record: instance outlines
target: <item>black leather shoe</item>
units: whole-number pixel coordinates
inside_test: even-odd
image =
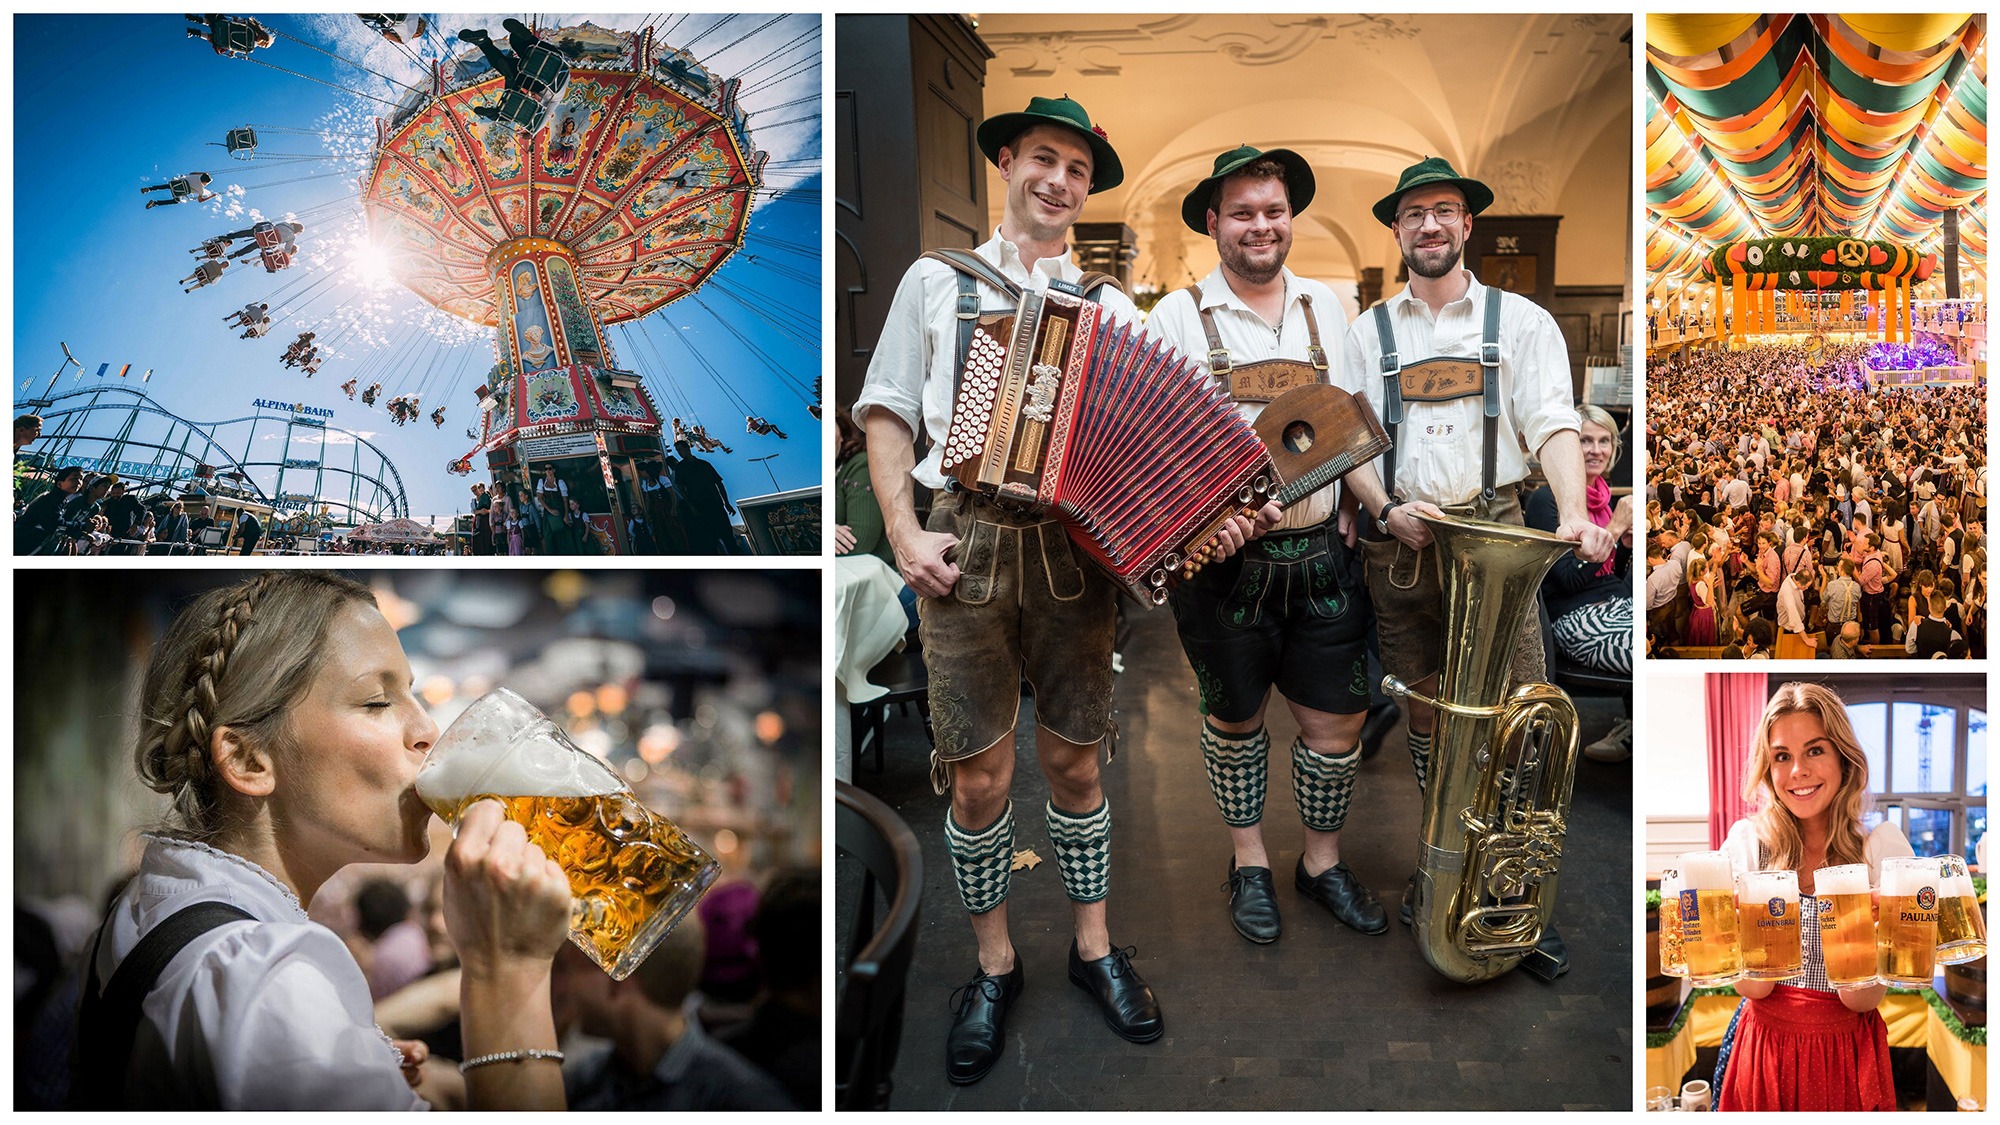
[[[1106,957],[1084,962],[1073,940],[1069,954],[1068,971],[1071,982],[1093,996],[1103,1013],[1107,1026],[1122,1038],[1135,1043],[1151,1042],[1163,1035],[1164,1023],[1158,1003],[1152,991],[1139,977],[1129,961],[1134,948],[1114,948]]]
[[[1402,711],[1394,701],[1370,707],[1359,735],[1359,741],[1364,761],[1371,759],[1381,748],[1384,740],[1402,718]]]
[[[1002,1056],[1005,1044],[1005,1020],[1010,1007],[1024,989],[1024,974],[1017,954],[1015,969],[1003,976],[992,976],[982,972],[953,993],[952,1002],[957,1010],[947,1040],[947,1077],[955,1086],[974,1083],[986,1076]]]
[[[1322,904],[1342,923],[1364,934],[1375,935],[1385,932],[1388,927],[1386,912],[1374,896],[1343,863],[1337,863],[1316,877],[1307,876],[1302,856],[1295,871],[1295,886],[1300,893]]]
[[[1413,924],[1413,905],[1416,892],[1417,875],[1413,873],[1407,883],[1399,910],[1399,918],[1402,924],[1409,926]]]
[[[1229,893],[1229,913],[1233,926],[1240,935],[1254,943],[1265,944],[1273,941],[1280,935],[1281,921],[1275,900],[1272,873],[1268,867],[1239,867],[1232,864],[1226,888]]]
[[[1545,928],[1536,947],[1523,958],[1521,967],[1544,981],[1552,981],[1569,970],[1569,962],[1565,944],[1552,924]]]

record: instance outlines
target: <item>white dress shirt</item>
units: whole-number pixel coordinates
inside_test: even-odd
[[[155,1109],[406,1110],[429,1108],[402,1078],[401,1055],[374,1022],[368,981],[339,936],[309,919],[288,887],[246,859],[202,845],[151,835],[139,871],[113,905],[95,964],[101,988],[144,934],[186,906],[208,901],[229,903],[250,913],[255,921],[228,922],[197,938],[168,964],[141,1006],[145,1026],[135,1038],[129,1073],[130,1102]]]
[[[1275,358],[1308,362],[1311,339],[1306,322],[1306,302],[1299,300],[1302,294],[1310,298],[1312,316],[1327,358],[1329,383],[1338,369],[1340,344],[1347,326],[1343,307],[1330,287],[1280,268],[1285,285],[1284,308],[1276,330],[1233,291],[1220,264],[1200,282],[1201,307],[1210,310],[1217,334],[1235,367]],[[1148,315],[1146,329],[1199,364],[1204,384],[1220,385],[1208,371],[1208,341],[1190,289],[1167,294]],[[1323,522],[1334,512],[1335,489],[1323,488],[1287,511],[1279,529],[1312,527]],[[1266,404],[1242,401],[1235,405],[1245,421],[1254,422]]]
[[[908,268],[898,287],[868,368],[864,388],[851,411],[854,420],[865,427],[868,411],[879,406],[893,412],[915,434],[928,437],[932,445],[911,476],[929,488],[940,489],[946,484],[940,468],[956,382],[958,270],[944,263],[922,257]],[[1017,247],[996,230],[993,238],[973,251],[1022,288],[1044,289],[1052,278],[1074,283],[1080,281],[1083,271],[1066,255],[1025,264]],[[1137,307],[1114,285],[1103,285],[1097,295],[1103,310],[1128,323],[1138,323]],[[981,281],[977,283],[983,312],[1012,311],[1016,302],[1005,293]]]
[[[1517,483],[1527,476],[1526,452],[1539,450],[1549,437],[1563,430],[1580,431],[1567,348],[1556,322],[1547,312],[1524,297],[1502,291],[1500,316],[1501,380],[1495,474],[1496,486]],[[1404,419],[1396,435],[1395,489],[1401,498],[1445,506],[1470,504],[1480,493],[1483,463],[1483,402],[1477,395],[1445,402],[1404,402]],[[1486,287],[1465,270],[1468,286],[1465,296],[1444,306],[1436,315],[1407,289],[1386,301],[1398,351],[1404,367],[1431,357],[1480,357]],[[1385,424],[1381,343],[1373,311],[1365,311],[1352,322],[1337,365],[1336,385],[1364,396]]]

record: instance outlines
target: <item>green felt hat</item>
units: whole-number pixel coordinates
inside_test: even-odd
[[[1119,185],[1123,178],[1122,165],[1105,132],[1092,123],[1086,110],[1080,104],[1065,96],[1059,99],[1031,98],[1025,111],[995,115],[982,122],[976,133],[977,142],[988,160],[997,165],[999,151],[1026,130],[1038,125],[1050,124],[1066,127],[1080,133],[1088,143],[1092,152],[1092,180],[1088,190],[1092,193],[1109,190]]]
[[[1307,161],[1296,153],[1283,149],[1261,151],[1249,145],[1243,145],[1216,156],[1212,174],[1198,183],[1183,199],[1182,214],[1184,223],[1198,234],[1207,234],[1206,216],[1214,189],[1228,176],[1248,166],[1259,158],[1278,162],[1285,170],[1285,181],[1293,215],[1301,214],[1312,200],[1316,189],[1315,178]]]
[[[1373,205],[1373,214],[1384,226],[1395,226],[1397,206],[1402,196],[1413,189],[1439,183],[1447,183],[1457,186],[1464,195],[1470,214],[1477,215],[1491,205],[1494,199],[1492,190],[1479,181],[1460,176],[1443,157],[1428,157],[1402,171],[1396,189]]]

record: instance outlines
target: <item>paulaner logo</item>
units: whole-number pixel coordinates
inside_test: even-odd
[[[1935,908],[1937,899],[1935,888],[1927,886],[1920,889],[1916,897],[1917,903],[1920,910],[1929,911]]]
[[[288,412],[322,418],[331,418],[335,413],[333,409],[310,406],[300,403],[285,403],[281,401],[260,398],[253,401],[253,406],[257,408]]]

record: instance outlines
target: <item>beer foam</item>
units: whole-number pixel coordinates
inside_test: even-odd
[[[1734,877],[1727,855],[1718,851],[1684,853],[1678,857],[1677,865],[1682,875],[1682,885],[1684,889],[1717,891],[1722,890],[1734,891]]]
[[[1820,896],[1847,895],[1867,895],[1870,891],[1870,874],[1867,864],[1851,864],[1818,869],[1815,873],[1815,893]]]
[[[1969,873],[1959,873],[1944,878],[1940,887],[1940,895],[1944,897],[1960,897],[1976,900],[1976,892]]]
[[[617,793],[621,788],[615,775],[603,763],[570,747],[558,727],[520,697],[502,689],[480,699],[457,718],[429,752],[415,782],[418,795],[432,805],[450,805],[481,795],[511,796],[586,797]]]
[[[1925,863],[1906,865],[1885,862],[1881,874],[1880,895],[1887,897],[1911,897],[1916,895],[1924,888],[1938,888],[1942,882],[1939,865],[1934,861]]]
[[[1791,871],[1761,871],[1743,875],[1743,898],[1752,901],[1761,901],[1776,898],[1796,901],[1798,894],[1796,880]]]

